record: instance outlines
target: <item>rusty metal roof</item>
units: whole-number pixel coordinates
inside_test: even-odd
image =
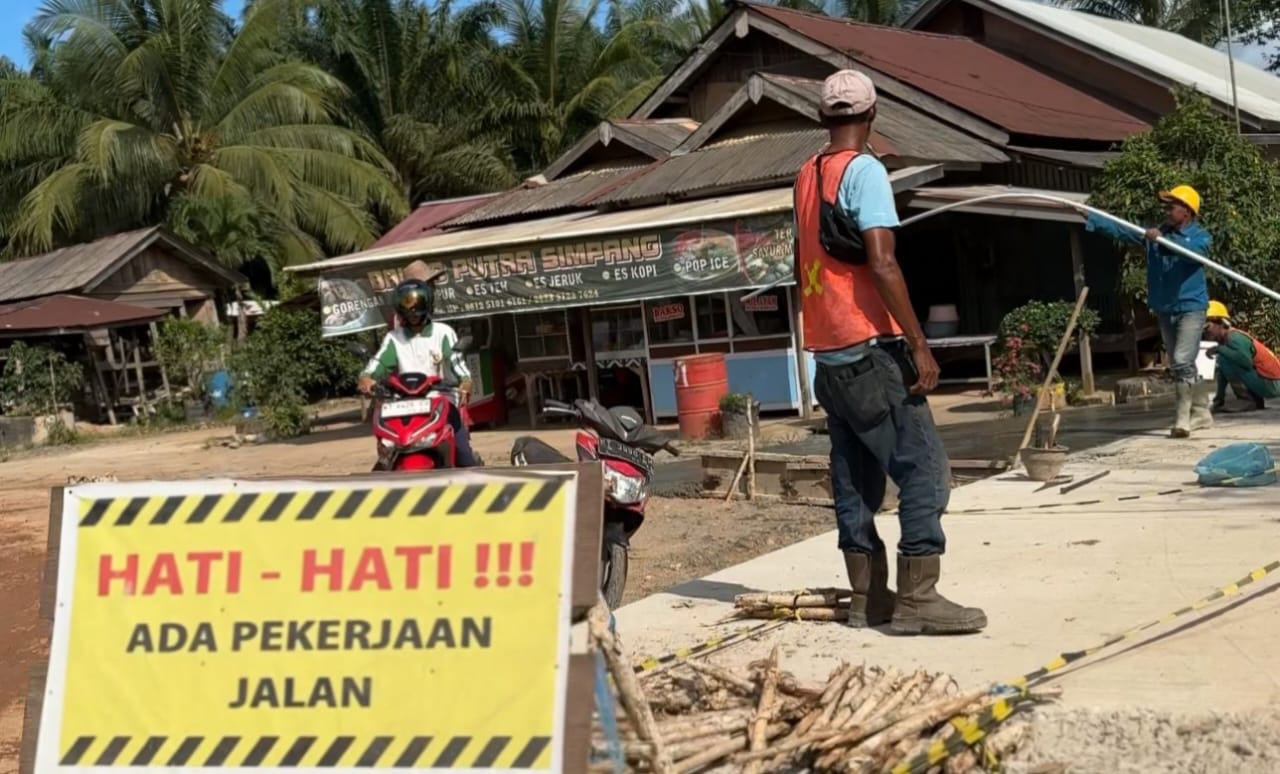
[[[750,11],[836,51],[840,51],[882,74],[894,78],[999,126],[1010,133],[1051,138],[1117,141],[1150,128],[1146,123],[1021,62],[964,37],[920,32],[855,22],[748,2]]]
[[[248,280],[237,272],[219,265],[201,251],[162,227],[153,227],[111,235],[92,242],[69,246],[44,254],[0,264],[0,301],[12,301],[63,293],[90,290],[117,270],[120,266],[157,241],[163,241],[181,258],[224,280],[228,286],[247,284]]]
[[[484,205],[499,195],[494,193],[429,202],[420,205],[402,221],[388,231],[370,247],[374,248],[382,247],[418,238],[442,231],[439,226],[451,219]]]
[[[0,306],[0,337],[65,334],[149,322],[166,316],[166,311],[110,301],[67,295],[54,295]]]
[[[539,185],[528,184],[499,195],[483,205],[441,224],[446,227],[464,226],[591,207],[588,202],[614,185],[646,168],[641,164],[626,164],[584,171]]]

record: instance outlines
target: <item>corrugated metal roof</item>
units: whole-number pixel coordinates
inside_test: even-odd
[[[640,163],[584,171],[539,185],[528,185],[500,194],[482,206],[444,222],[444,227],[467,226],[512,218],[581,208],[597,194],[614,184],[644,168]]]
[[[634,134],[641,139],[658,147],[669,153],[682,143],[699,126],[698,122],[688,118],[673,118],[669,119],[612,119],[608,122],[616,129]]]
[[[375,248],[395,244],[439,232],[439,226],[450,219],[477,208],[496,198],[499,194],[494,193],[422,203],[402,221],[388,231],[371,246]]]
[[[1007,150],[1035,158],[1060,162],[1084,168],[1101,169],[1107,161],[1118,156],[1119,152],[1094,152],[1072,151],[1016,146],[1008,146]]]
[[[883,156],[892,156],[919,161],[998,163],[1009,161],[1008,156],[999,150],[953,128],[924,113],[885,95],[879,95],[877,101],[877,113],[872,132],[882,138],[881,145],[872,145]],[[799,96],[812,106],[812,115],[816,117],[823,82],[816,80],[765,74],[760,74],[761,78]],[[889,146],[883,148],[883,140],[888,140]]]
[[[159,240],[165,241],[180,258],[222,279],[230,285],[247,284],[248,280],[237,272],[216,263],[194,247],[161,226],[114,234],[92,242],[69,246],[42,255],[0,263],[0,301],[13,301],[61,293],[81,291],[95,284],[116,264]]]
[[[67,295],[55,295],[0,306],[0,336],[40,333],[80,332],[134,323],[144,323],[167,316],[165,311],[110,301]]]
[[[605,213],[579,212],[491,227],[446,232],[386,248],[374,249],[304,265],[286,267],[286,271],[308,275],[344,270],[356,266],[409,261],[414,258],[552,241],[579,239],[590,236],[737,218],[792,210],[792,186],[657,206],[614,211]],[[942,176],[938,165],[911,167],[892,171],[889,178],[897,191]]]
[[[984,0],[992,5],[1069,37],[1089,47],[1103,51],[1152,73],[1195,88],[1223,104],[1232,104],[1229,59],[1224,53],[1172,32],[1025,0]],[[1280,121],[1280,79],[1237,58],[1235,62],[1236,83],[1241,111],[1266,120]]]
[[[1024,64],[988,48],[971,39],[866,24],[752,3],[749,10],[830,48],[842,52],[871,68],[908,84],[997,125],[1011,133],[1056,138],[1116,141],[1150,128],[1146,123]]]

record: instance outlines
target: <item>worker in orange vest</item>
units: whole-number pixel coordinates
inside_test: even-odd
[[[1224,408],[1227,385],[1231,383],[1241,384],[1248,393],[1256,409],[1263,409],[1267,398],[1280,398],[1280,359],[1264,344],[1243,331],[1233,327],[1226,306],[1220,301],[1210,300],[1207,311],[1206,335],[1215,345],[1206,353],[1216,358],[1216,394],[1212,405],[1215,410]]]
[[[821,90],[820,117],[831,138],[828,147],[802,165],[795,184],[795,273],[801,296],[805,349],[816,354],[815,396],[827,415],[831,446],[831,471],[839,538],[853,594],[847,622],[856,628],[886,623],[895,634],[975,633],[988,623],[982,609],[959,606],[936,592],[946,540],[940,521],[949,501],[949,463],[925,397],[938,383],[939,369],[914,311],[895,253],[894,229],[899,225],[893,191],[884,166],[866,149],[876,111],[876,91],[869,77],[859,71],[844,70],[829,76]],[[888,558],[873,519],[885,495],[886,473],[899,487],[901,538],[898,546],[896,598],[888,586]]]

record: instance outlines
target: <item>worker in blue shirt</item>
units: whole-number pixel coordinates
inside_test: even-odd
[[[1201,205],[1201,196],[1190,185],[1180,185],[1158,194],[1166,212],[1166,223],[1149,229],[1142,237],[1105,218],[1090,213],[1085,228],[1132,245],[1146,244],[1148,295],[1148,305],[1158,320],[1165,351],[1168,355],[1176,392],[1176,416],[1170,436],[1185,439],[1194,430],[1209,428],[1213,424],[1209,394],[1213,384],[1200,382],[1195,364],[1205,324],[1209,298],[1203,265],[1155,242],[1160,236],[1188,250],[1207,257],[1212,237],[1198,222]]]

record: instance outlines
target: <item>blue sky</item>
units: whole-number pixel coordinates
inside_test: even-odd
[[[21,66],[25,66],[29,62],[23,43],[21,33],[28,20],[33,17],[42,4],[42,0],[0,0],[5,10],[4,19],[0,21],[0,55],[7,56]],[[244,4],[242,0],[223,0],[223,6],[226,11],[234,16],[238,17]]]

